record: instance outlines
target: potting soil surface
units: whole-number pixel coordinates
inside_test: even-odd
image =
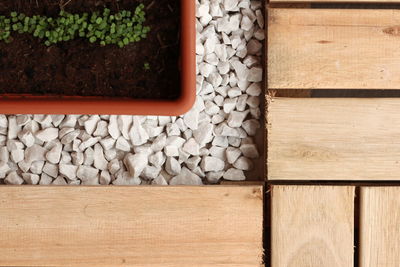
[[[66,95],[127,97],[153,99],[173,99],[178,97],[180,92],[179,75],[179,39],[180,9],[179,0],[39,0],[1,0],[0,5],[0,15],[9,15],[13,10],[30,16],[35,15],[58,16],[61,8],[68,12],[77,13],[100,11],[105,7],[110,8],[113,13],[122,10],[134,10],[141,3],[145,4],[146,21],[143,25],[150,26],[151,30],[146,39],[130,44],[123,48],[113,45],[101,46],[97,43],[92,44],[85,40],[80,38],[48,47],[39,39],[28,34],[12,34],[13,40],[10,44],[0,41],[0,94]]]

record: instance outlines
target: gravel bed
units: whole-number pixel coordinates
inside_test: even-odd
[[[197,98],[194,107],[186,114],[178,117],[95,115],[0,115],[0,184],[82,185],[137,185],[141,184],[176,185],[182,184],[191,185],[218,183],[221,179],[230,180],[245,180],[247,171],[251,171],[254,167],[253,161],[260,156],[254,137],[260,128],[260,116],[261,84],[263,76],[263,69],[261,63],[264,34],[264,21],[261,1],[237,0],[196,0],[197,34]]]

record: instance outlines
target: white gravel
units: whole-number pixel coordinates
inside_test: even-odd
[[[263,74],[261,60],[264,35],[264,21],[261,1],[239,0],[196,0],[196,12],[197,46],[196,50],[197,68],[197,99],[193,108],[187,113],[179,117],[94,115],[0,115],[0,183],[9,184],[100,185],[130,185],[147,184],[168,185],[218,183],[221,179],[232,180],[246,180],[245,172],[254,169],[253,160],[260,156],[254,138],[260,126],[260,102]]]

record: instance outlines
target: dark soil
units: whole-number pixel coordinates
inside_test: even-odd
[[[91,96],[104,96],[161,99],[173,99],[179,96],[180,89],[178,64],[179,54],[179,43],[180,7],[179,0],[0,0],[0,14],[7,15],[12,11],[22,12],[28,15],[38,15],[57,16],[61,8],[72,13],[80,13],[101,10],[106,6],[114,12],[121,10],[133,10],[141,3],[145,3],[146,19],[145,25],[152,28],[147,38],[122,48],[112,45],[102,47],[98,44],[92,44],[82,39],[77,39],[49,47],[45,46],[39,39],[27,34],[22,35],[18,34],[13,35],[14,40],[9,44],[0,41],[0,94],[66,95]],[[145,63],[150,64],[150,71],[144,68]]]

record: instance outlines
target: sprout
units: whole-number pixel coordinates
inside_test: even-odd
[[[29,33],[38,38],[43,39],[44,45],[49,46],[60,42],[64,42],[78,38],[85,38],[91,43],[98,43],[102,46],[111,44],[123,47],[131,43],[140,41],[142,38],[146,38],[147,34],[150,30],[149,26],[144,26],[145,18],[144,5],[140,4],[133,12],[124,10],[112,15],[110,10],[106,8],[102,12],[98,12],[78,14],[72,14],[65,11],[60,11],[59,17],[55,18],[37,15],[30,17],[22,13],[11,12],[10,17],[0,16],[0,41],[12,42],[12,33]]]

